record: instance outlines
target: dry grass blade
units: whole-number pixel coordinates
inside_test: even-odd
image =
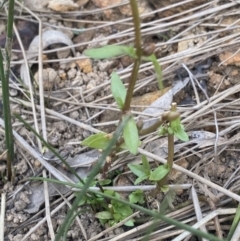
[[[48,184],[45,180],[43,183],[44,185],[44,189],[45,203],[46,219],[47,219],[48,229],[50,233],[51,241],[54,241],[55,240],[55,236],[52,224],[50,213],[50,206],[48,188]],[[46,171],[47,170],[43,170],[43,177],[46,178],[47,178]]]
[[[36,226],[35,224],[34,228],[33,226],[31,230],[29,230],[29,232],[25,234],[21,241],[25,241],[29,239],[27,238],[43,224],[47,221],[47,218],[45,217],[41,219],[42,220],[38,222]],[[63,202],[57,206],[52,212],[51,210],[51,216],[52,216],[57,213],[60,209],[64,207],[64,205],[67,205],[65,204],[67,203]],[[66,199],[69,201],[70,201],[76,196],[73,194],[71,195]]]
[[[4,226],[5,228],[4,222],[5,218],[6,206],[6,193],[2,193],[1,196],[1,206],[0,221],[0,240],[3,241],[4,241]]]
[[[194,228],[198,228],[204,224],[205,224],[212,219],[218,215],[228,215],[236,213],[236,209],[232,209],[234,208],[230,209],[218,209],[212,212],[206,216],[200,221],[193,225]],[[180,241],[187,237],[189,234],[189,232],[183,232],[182,234],[177,237],[172,240],[174,241]]]
[[[193,202],[194,207],[196,215],[197,221],[200,221],[203,217],[202,211],[200,205],[196,190],[194,187],[195,186],[192,186],[191,191]],[[207,232],[206,226],[204,225],[200,227],[200,230],[204,232]],[[203,239],[203,241],[206,241],[206,239]]]

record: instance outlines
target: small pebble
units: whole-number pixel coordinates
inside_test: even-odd
[[[77,70],[75,68],[71,68],[67,73],[68,78],[71,79],[75,78],[76,76]]]
[[[78,111],[74,111],[70,113],[69,117],[75,120],[79,119],[79,117],[80,115]]]

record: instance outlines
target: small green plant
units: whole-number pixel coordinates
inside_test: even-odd
[[[166,126],[166,124],[163,124],[159,129],[159,133],[160,135],[164,135],[168,134],[176,136],[179,140],[183,141],[187,141],[190,139],[185,131],[184,127],[181,123],[180,121],[180,117],[179,117],[174,120],[169,122]],[[174,104],[172,108],[176,108],[176,104],[175,106]]]
[[[140,24],[137,4],[135,0],[131,0],[130,2],[133,14],[133,19],[135,31],[135,47],[127,46],[110,45],[100,48],[84,50],[84,54],[95,59],[106,59],[126,55],[134,59],[134,64],[127,89],[116,72],[111,73],[111,91],[114,99],[121,112],[121,117],[119,120],[119,125],[124,121],[126,123],[123,128],[123,132],[119,137],[115,145],[112,149],[108,159],[112,162],[106,161],[102,169],[103,177],[105,177],[109,167],[114,160],[116,153],[123,149],[127,150],[135,156],[138,152],[138,148],[141,142],[139,137],[151,133],[161,126],[161,132],[168,135],[168,144],[169,154],[167,163],[159,166],[152,171],[146,157],[142,156],[142,165],[129,164],[128,166],[137,177],[135,184],[137,184],[146,179],[157,184],[157,191],[167,191],[166,183],[167,177],[173,165],[174,145],[174,135],[185,140],[187,139],[187,135],[184,131],[184,129],[180,122],[179,114],[176,109],[176,105],[173,104],[170,111],[163,114],[155,124],[143,130],[141,123],[136,123],[130,109],[131,100],[136,82],[141,61],[149,61],[153,64],[160,90],[163,90],[161,66],[159,64],[154,53],[154,46],[146,50],[141,44],[141,39]],[[98,133],[86,138],[81,144],[88,147],[97,149],[106,150],[111,142],[112,134],[106,133]],[[122,216],[115,211],[120,209],[122,213],[131,213],[129,209],[124,205],[119,209],[115,208],[114,204],[110,203],[108,207],[102,212],[98,213],[97,217],[112,224],[125,218],[125,215]],[[140,192],[135,192],[130,195],[132,201],[142,203],[143,201],[143,194],[141,197]],[[119,195],[115,191],[112,195]],[[126,117],[128,117],[128,121],[126,121]],[[127,210],[124,212],[124,207]]]
[[[136,203],[143,204],[144,202],[144,192],[141,190],[137,190],[133,192],[129,195],[129,202],[134,204]]]
[[[174,147],[174,136],[183,141],[188,141],[188,136],[184,129],[184,127],[180,121],[180,117],[175,118],[176,109],[176,105],[177,104],[173,103],[169,115],[169,120],[171,116],[175,117],[167,123],[164,123],[159,129],[159,134],[162,135],[168,134],[168,156],[167,163],[159,166],[152,171],[146,156],[142,156],[142,164],[128,164],[128,166],[133,173],[138,177],[135,182],[135,185],[145,180],[148,180],[157,184],[157,187],[161,189],[165,193],[168,189],[165,184],[167,177],[172,168],[173,163]]]
[[[132,208],[127,205],[115,200],[113,200],[111,199],[108,204],[107,208],[104,209],[106,210],[99,212],[97,212],[95,216],[99,219],[102,224],[108,223],[111,227],[112,226],[123,220],[133,214]],[[116,192],[111,190],[105,190],[104,193],[105,194],[121,199],[121,195]],[[124,225],[129,226],[134,226],[134,221],[135,220],[131,219],[124,223]]]
[[[152,170],[146,157],[144,156],[142,156],[142,164],[128,164],[129,169],[138,177],[135,181],[134,184],[136,185],[145,180],[148,180],[155,183],[156,181],[156,183],[161,180],[169,173],[170,169],[168,164],[158,166],[158,167]],[[162,185],[161,190],[165,192],[166,190],[164,185],[163,187]]]
[[[99,219],[102,225],[108,223],[108,225],[112,226],[123,220],[133,214],[132,208],[127,205],[115,200],[107,199],[101,195],[85,194],[80,203],[79,202],[79,206],[86,204],[90,205],[95,212],[96,212],[95,217]],[[103,193],[122,200],[122,196],[118,193],[112,190],[102,190],[102,186],[110,184],[112,180],[107,179],[97,182],[98,181],[93,181],[91,186],[100,186]],[[142,190],[136,190],[129,195],[129,203],[137,203],[144,204],[144,194]],[[123,225],[130,226],[134,226],[134,219],[130,219]],[[83,184],[79,183],[80,187]]]

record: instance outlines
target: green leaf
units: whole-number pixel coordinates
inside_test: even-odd
[[[169,190],[169,185],[165,185],[161,187],[160,186],[161,191],[165,193],[167,193]]]
[[[129,150],[129,149],[126,144],[127,143],[123,143],[123,145],[122,143],[120,147],[123,149],[128,150]],[[138,141],[138,146],[140,146],[142,142],[139,140]]]
[[[114,220],[118,222],[119,221],[121,220],[121,215],[118,213],[114,213],[113,216]]]
[[[104,193],[108,195],[114,196],[115,192],[114,190],[104,190]]]
[[[111,90],[114,98],[117,103],[119,108],[121,109],[123,108],[126,96],[126,89],[122,82],[120,78],[115,71],[111,75]]]
[[[174,132],[169,134],[174,134],[177,138],[183,141],[188,141],[189,139],[188,134],[185,132],[184,127],[181,123],[180,120],[179,116],[178,118],[170,122],[170,127],[172,130]]]
[[[132,219],[128,220],[128,221],[124,223],[124,225],[130,227],[134,226],[134,224],[133,219]]]
[[[107,211],[104,211],[96,213],[95,217],[99,219],[108,220],[113,218],[113,214],[112,216],[111,212]]]
[[[100,180],[99,183],[101,186],[109,185],[112,181],[113,180],[107,179],[103,179],[105,180]]]
[[[116,215],[116,218],[118,213],[121,217],[121,221],[122,220],[129,216],[133,213],[132,209],[130,208],[131,207],[124,204],[122,205],[117,204],[119,205],[113,204],[114,215]],[[115,220],[117,219],[115,218],[114,218]]]
[[[146,174],[149,175],[150,175],[151,170],[150,167],[149,163],[146,157],[147,156],[142,155],[142,161],[143,167],[144,169]]]
[[[188,135],[182,128],[176,131],[174,131],[174,135],[179,139],[183,141],[188,141],[189,139]]]
[[[131,117],[125,126],[123,132],[124,142],[125,140],[126,145],[131,153],[135,155],[137,154],[138,150],[138,145],[139,141],[138,130],[136,124],[136,123],[133,117]]]
[[[170,122],[170,125],[173,130],[177,129],[181,127],[180,117],[179,117],[174,120]]]
[[[92,148],[105,150],[108,146],[111,141],[111,140],[110,136],[105,133],[99,133],[92,135],[87,138],[83,141],[80,143],[84,146],[87,146]]]
[[[142,190],[137,190],[133,192],[129,195],[129,199],[130,203],[138,203],[143,204],[144,202],[144,194]]]
[[[148,179],[150,173],[148,173],[146,169],[142,166],[144,165],[132,164],[128,164],[129,169],[137,176],[139,177],[135,180],[134,184],[136,185],[144,180]]]
[[[88,49],[83,52],[83,54],[90,57],[90,58],[99,59],[108,59],[113,57],[117,57],[123,55],[127,55],[131,57],[136,58],[136,52],[134,48],[132,47],[124,46],[112,45],[109,45],[99,48]]]
[[[145,167],[144,169],[143,165],[135,164],[128,164],[129,169],[137,176],[140,177],[144,176],[148,173],[145,172]]]
[[[156,181],[158,181],[162,179],[169,173],[170,169],[170,168],[167,164],[163,164],[165,165],[162,165],[153,170],[150,175],[149,180]]]
[[[159,128],[159,135],[164,135],[168,134],[168,131],[165,125],[161,125]]]
[[[162,79],[162,71],[161,66],[158,61],[155,55],[156,54],[153,54],[149,56],[143,56],[142,59],[146,61],[151,61],[153,64],[157,79],[158,83],[160,89],[162,90],[164,89]]]
[[[134,185],[136,185],[147,179],[148,179],[149,175],[144,175],[146,176],[139,177],[135,180]]]

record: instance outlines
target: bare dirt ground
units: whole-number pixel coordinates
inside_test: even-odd
[[[139,0],[139,7],[142,23],[142,42],[145,47],[155,44],[156,48],[155,53],[162,67],[165,95],[160,94],[151,63],[142,63],[132,105],[134,116],[147,122],[169,108],[172,101],[176,101],[190,140],[184,143],[175,140],[175,163],[183,169],[175,167],[168,184],[190,184],[187,188],[178,190],[168,211],[169,216],[193,226],[202,219],[205,229],[221,238],[227,236],[233,219],[239,197],[239,115],[240,69],[239,40],[240,32],[238,3],[223,1],[172,1]],[[82,54],[85,49],[113,44],[133,45],[134,34],[130,8],[127,1],[117,0],[100,0],[60,1],[35,1],[16,2],[15,29],[16,33],[13,41],[11,87],[11,112],[17,113],[42,135],[78,173],[82,178],[86,177],[100,153],[90,151],[81,146],[81,141],[90,135],[99,131],[112,132],[117,122],[119,115],[111,95],[109,82],[111,73],[115,71],[120,75],[124,83],[128,83],[133,61],[127,57],[98,61],[91,60]],[[63,181],[69,178],[76,182],[74,178],[52,153],[45,152],[42,144],[18,119],[13,119],[16,159],[14,164],[15,175],[12,183],[6,182],[6,162],[4,158],[5,146],[3,125],[0,121],[0,153],[2,153],[0,167],[2,193],[6,193],[5,240],[21,241],[26,240],[54,240],[54,236],[62,223],[75,197],[72,191],[64,186],[27,180],[28,176],[49,176]],[[100,224],[89,207],[85,207],[71,226],[66,240],[141,240],[151,224],[147,217],[141,214],[136,214],[137,225],[131,229],[123,225],[113,229]],[[156,132],[142,139],[141,154],[145,154],[151,160],[159,161],[151,153],[160,158],[167,158],[167,140]],[[138,162],[139,158],[124,153],[111,165],[110,174],[119,171],[120,175],[113,175],[113,186],[132,186],[135,177],[128,174],[126,164],[132,161]],[[147,240],[172,240],[182,232],[160,221]],[[145,206],[155,211],[160,208],[163,195],[159,195],[153,199],[146,192],[147,199]],[[6,13],[2,9],[0,30],[2,34],[0,38],[0,45],[4,47],[5,39]],[[32,42],[35,37],[39,35],[39,29],[43,30],[42,51],[38,56],[39,42]],[[28,58],[33,78],[30,86],[24,58]],[[198,211],[205,219],[196,217]],[[219,208],[225,209],[225,213],[218,212]],[[196,199],[201,203],[196,209]],[[152,106],[158,99],[162,100],[156,105]],[[187,240],[197,240],[194,236]],[[209,218],[213,212],[218,214]],[[29,49],[38,52],[30,53]]]

